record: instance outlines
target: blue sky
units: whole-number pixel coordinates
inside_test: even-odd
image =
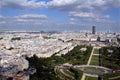
[[[116,31],[120,31],[120,0],[94,0],[94,3],[93,0],[0,0],[0,29],[3,30],[31,30],[38,31],[36,30],[53,31],[74,31],[87,30],[91,30],[91,28],[94,24],[95,25],[98,31],[106,31],[110,30],[116,32]]]

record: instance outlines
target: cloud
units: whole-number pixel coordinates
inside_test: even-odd
[[[32,9],[36,9],[45,8],[53,10],[62,11],[68,13],[68,15],[70,19],[70,24],[74,25],[75,26],[80,26],[80,24],[86,24],[87,26],[92,25],[98,23],[102,25],[104,21],[104,24],[109,24],[111,22],[112,24],[112,21],[109,20],[111,16],[107,14],[106,14],[102,12],[111,8],[119,8],[120,6],[120,0],[46,0],[48,1],[42,0],[0,0],[0,8],[6,8],[23,9],[28,9],[26,10]],[[57,26],[57,23],[52,23],[49,21],[47,16],[42,14],[23,14],[25,15],[21,15],[12,17],[8,17],[0,16],[0,19],[1,23],[7,22],[6,23],[7,26],[12,25],[21,26],[19,25],[26,26],[38,26],[40,25],[45,26],[43,25],[50,26]],[[59,26],[67,26],[66,24],[63,24]],[[71,25],[67,25],[69,26]]]
[[[5,17],[0,15],[0,20],[3,19],[5,19]]]
[[[0,0],[0,8],[9,7],[9,8],[22,9],[33,9],[45,7],[45,1],[36,2],[36,0],[29,0],[31,1],[25,0]]]
[[[3,21],[0,21],[0,24],[5,24],[7,22]]]
[[[20,19],[18,18],[14,20],[17,22],[33,22],[35,20],[31,19],[27,20],[28,19]]]
[[[5,17],[0,15],[0,24],[5,24],[6,23],[5,19],[7,18]]]
[[[17,18],[28,19],[45,19],[49,18],[45,15],[41,14],[26,14],[24,15],[16,16],[13,18]]]
[[[68,6],[72,5],[78,0],[53,0],[48,2],[47,3],[47,7],[50,8],[61,8],[61,10],[63,6],[64,8]]]
[[[46,3],[47,7],[47,8],[60,10],[63,11],[70,11],[74,9],[75,9],[76,1],[78,0],[52,0]]]
[[[95,1],[91,0],[57,0],[45,1],[29,0],[0,0],[0,8],[8,7],[12,8],[23,9],[30,9],[30,8],[34,9],[41,8],[45,7],[55,9],[66,11],[77,10],[85,10],[94,9],[92,10],[97,9],[104,9],[102,10],[107,9],[113,7],[120,7],[120,0],[93,0]]]
[[[44,1],[36,2],[36,0],[30,0],[32,1],[26,2],[26,7],[28,7],[29,9],[29,7],[33,9],[36,9],[46,7],[46,2]]]
[[[22,25],[20,26],[32,25],[36,26],[37,25],[42,25],[47,23],[44,23],[48,21],[48,17],[46,15],[42,14],[23,14],[25,15],[11,16],[13,17],[7,16],[0,16],[0,23],[1,25],[0,26],[13,26],[11,25],[15,26],[19,26]]]
[[[107,19],[110,19],[110,15],[106,14],[102,14],[103,11],[111,8],[118,8],[120,7],[119,3],[120,5],[120,0],[93,0],[95,1],[91,0],[53,0],[48,2],[47,3],[47,8],[54,9],[61,11],[68,12],[70,19],[70,21],[77,21],[75,20],[84,21],[91,21],[89,22],[94,21],[101,22],[106,21],[104,22],[108,21],[106,22],[110,21]]]
[[[20,16],[9,17],[1,16],[5,18],[5,20],[4,21],[0,21],[0,29],[16,30],[42,30],[46,31],[46,30],[50,31],[51,29],[51,31],[55,30],[60,31],[70,30],[73,31],[86,30],[91,29],[91,26],[94,25],[95,25],[101,29],[105,30],[106,28],[106,30],[113,26],[114,26],[114,28],[119,28],[117,29],[118,31],[120,26],[119,25],[119,24],[112,22],[114,23],[104,22],[105,23],[99,21],[99,20],[95,22],[91,20],[91,22],[83,21],[82,21],[83,19],[78,18],[78,20],[75,19],[77,18],[71,17],[71,20],[73,20],[69,23],[63,23],[55,22],[57,23],[51,22],[47,19],[38,18],[40,19],[33,18],[29,18],[29,16],[19,15]],[[37,15],[35,14],[24,14],[27,15]],[[40,14],[38,15],[42,15],[44,14]],[[77,15],[77,12],[76,13]],[[92,23],[93,22],[95,23]]]
[[[17,23],[22,23],[35,24],[43,23],[43,22],[47,21],[48,17],[46,15],[42,14],[23,14],[25,15],[14,16],[13,19],[14,17],[13,21]]]
[[[69,15],[71,17],[70,20],[73,21],[79,20],[80,21],[84,21],[82,20],[87,21],[91,21],[89,22],[94,21],[98,21],[103,20],[101,21],[105,20],[104,21],[109,19],[111,17],[108,15],[104,15],[96,13],[88,12],[70,12]]]
[[[53,0],[49,2],[46,4],[49,6],[61,6],[73,4],[76,0]]]
[[[70,12],[70,16],[72,17],[83,18],[97,18],[99,16],[92,13],[82,12],[78,13],[80,12]]]
[[[113,7],[120,7],[119,3],[120,5],[120,0],[93,0],[95,1],[91,0],[53,0],[49,2],[47,2],[48,9],[50,7],[51,8],[65,11],[78,10],[82,11],[83,9],[83,11],[85,10],[89,10],[92,9],[90,10],[99,9],[104,9],[102,10],[107,9]]]

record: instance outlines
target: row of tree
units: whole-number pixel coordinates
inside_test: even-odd
[[[109,68],[114,69],[120,69],[120,47],[117,47],[112,46],[108,47],[104,47],[100,50],[102,50],[102,65]]]

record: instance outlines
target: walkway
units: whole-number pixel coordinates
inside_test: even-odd
[[[71,76],[70,75],[65,73],[62,68],[61,70],[60,68],[60,72],[66,76],[73,79],[75,78]]]
[[[92,51],[87,64],[88,66],[90,64],[92,57],[94,50],[94,46],[92,50]],[[81,79],[81,80],[85,80],[86,74],[84,72],[83,75]]]
[[[89,65],[91,61],[93,53],[94,53],[94,46],[91,53],[91,54],[88,61],[87,65]]]

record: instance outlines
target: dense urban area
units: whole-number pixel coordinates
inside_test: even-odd
[[[0,0],[0,80],[120,80],[120,0]]]
[[[0,80],[120,80],[120,34],[119,32],[113,33],[115,32],[95,32],[95,28],[93,25],[92,31],[68,32],[32,32],[18,31],[10,31],[0,32]]]

